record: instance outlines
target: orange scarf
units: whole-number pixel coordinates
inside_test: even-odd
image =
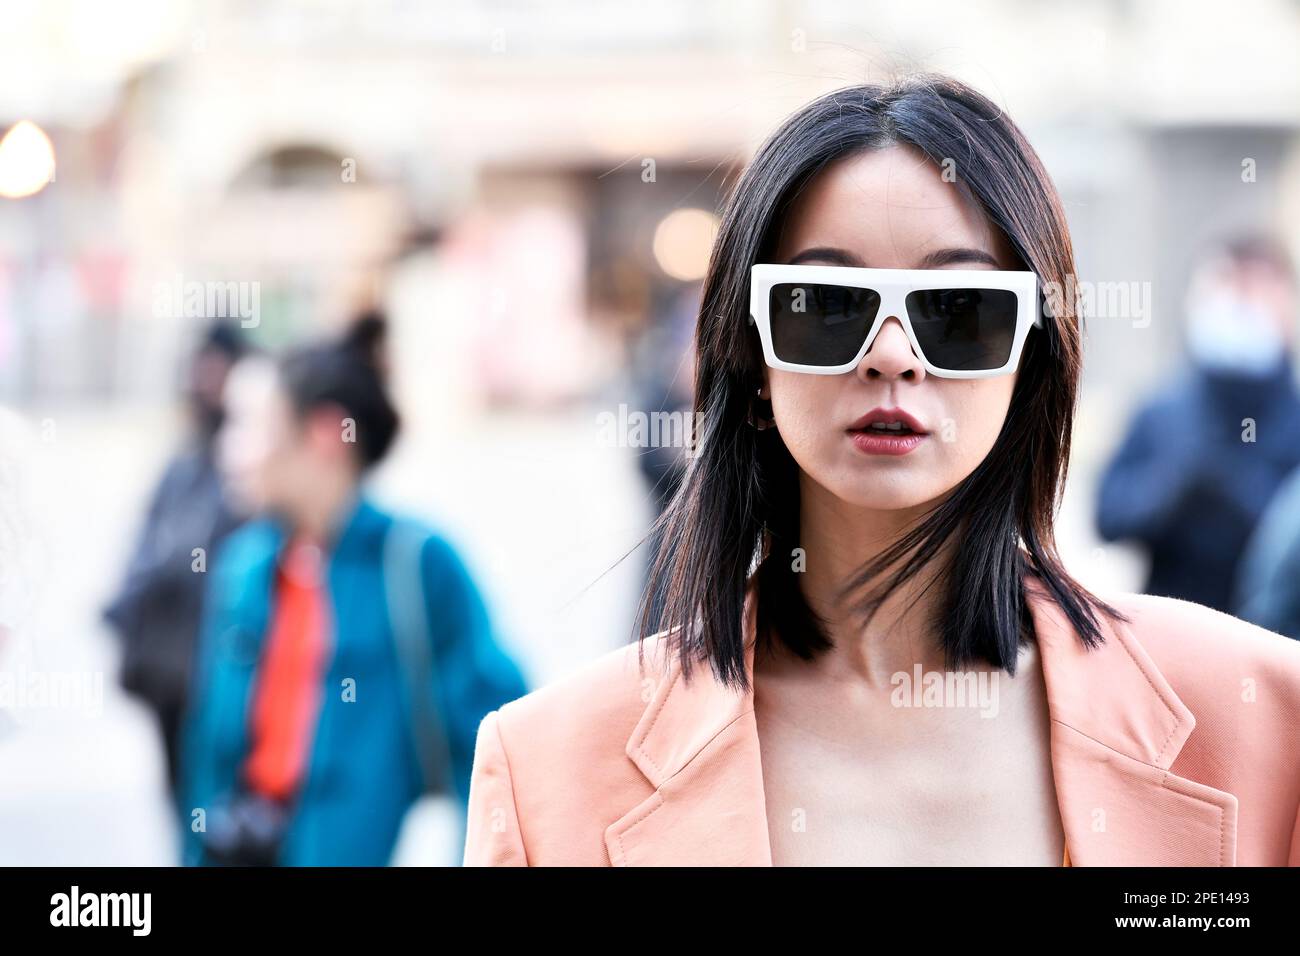
[[[243,769],[249,785],[262,794],[285,800],[293,795],[305,775],[320,708],[327,639],[327,599],[320,551],[311,545],[294,540],[286,548],[276,573],[276,591],[267,644],[257,676],[251,722],[253,746]]]

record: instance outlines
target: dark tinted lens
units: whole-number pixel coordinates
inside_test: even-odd
[[[906,298],[906,306],[913,329],[922,351],[932,365],[946,370],[973,371],[1000,368],[1009,360],[1016,327],[1017,296],[1009,290],[959,288],[911,292]]]
[[[873,290],[834,285],[833,284],[779,284],[772,287],[769,303],[773,349],[777,357],[786,362],[814,366],[837,366],[852,361],[861,347],[879,308],[881,296]]]

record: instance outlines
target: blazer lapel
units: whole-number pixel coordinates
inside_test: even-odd
[[[1087,650],[1037,578],[1029,576],[1025,591],[1039,645],[1049,711],[1051,757],[1057,797],[1072,866],[1235,866],[1237,797],[1172,773],[1170,769],[1194,727],[1196,720],[1125,625],[1101,620],[1105,643],[1094,651]],[[665,661],[665,671],[624,749],[656,791],[606,828],[605,843],[613,866],[771,866],[771,852],[752,690],[744,695],[723,688],[705,663],[693,668],[688,682],[675,658]],[[754,609],[751,590],[745,612],[745,666],[753,687]]]
[[[1050,714],[1051,763],[1069,854],[1073,866],[1233,866],[1236,858],[1237,797],[1177,775],[1170,770],[1195,725],[1195,719],[1126,625],[1101,618],[1105,644],[1089,652],[1037,577],[1030,577],[1025,590],[1038,639]]]
[[[626,745],[626,753],[657,790],[605,830],[605,841],[612,865],[689,866],[768,866],[771,859],[753,694],[732,692],[717,681],[706,662],[692,669],[688,682],[674,655]],[[746,598],[745,665],[752,687],[754,648],[752,599]]]

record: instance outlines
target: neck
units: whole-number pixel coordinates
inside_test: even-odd
[[[852,609],[852,600],[862,594],[842,595],[843,587],[858,569],[877,558],[923,518],[933,502],[904,509],[869,509],[843,502],[804,476],[801,480],[801,544],[807,556],[807,569],[800,576],[803,593],[813,611],[823,619],[834,647],[817,659],[824,665],[846,676],[855,676],[877,686],[888,686],[891,676],[901,671],[911,672],[918,663],[926,670],[941,670],[945,664],[938,636],[930,620],[941,592],[939,586],[924,590],[934,571],[929,568],[908,578],[884,601],[871,619],[865,622]],[[885,577],[897,570],[896,564],[886,570]]]
[[[285,509],[293,534],[317,543],[329,542],[338,531],[340,525],[355,505],[357,482],[355,473],[324,469],[316,475],[300,497]]]

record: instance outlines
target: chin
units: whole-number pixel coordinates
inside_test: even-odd
[[[930,502],[943,493],[944,489],[915,470],[901,468],[894,474],[871,474],[868,469],[859,467],[847,472],[841,472],[826,482],[818,482],[839,500],[851,506],[880,511],[896,511],[916,508]]]
[[[932,500],[933,496],[922,495],[890,488],[874,489],[860,485],[836,496],[843,502],[856,507],[878,511],[901,511],[917,508]]]

